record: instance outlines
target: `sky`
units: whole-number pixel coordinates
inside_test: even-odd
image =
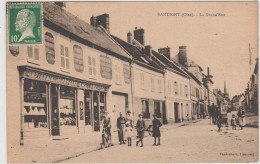
[[[226,81],[227,89],[231,99],[235,94],[240,94],[244,92],[250,77],[249,52],[249,45],[250,43],[252,56],[251,73],[253,70],[256,57],[258,57],[258,13],[257,11],[258,7],[256,2],[76,2],[67,2],[65,9],[89,23],[92,15],[97,16],[106,13],[110,15],[110,33],[126,41],[127,37],[127,32],[131,31],[133,34],[134,27],[142,27],[145,31],[145,45],[151,45],[154,51],[167,46],[171,47],[171,58],[177,55],[179,46],[183,45],[187,45],[187,56],[201,66],[205,75],[207,71],[207,67],[210,67],[210,72],[213,76],[214,88],[224,90],[224,81]],[[158,13],[180,13],[180,16],[159,16]],[[219,13],[226,16],[206,16],[207,13],[212,14]],[[182,16],[182,14],[187,15],[193,14],[193,16]]]

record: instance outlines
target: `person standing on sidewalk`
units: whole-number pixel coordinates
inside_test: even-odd
[[[141,147],[143,147],[143,142],[145,127],[145,123],[142,117],[144,116],[141,114],[137,115],[139,116],[139,118],[136,125],[137,132],[137,136],[138,140],[136,143],[136,146],[138,146],[138,143],[141,142]]]
[[[124,131],[126,120],[123,116],[121,112],[120,111],[120,116],[118,117],[117,122],[118,136],[120,145],[123,144],[125,144],[124,139]]]
[[[131,145],[132,141],[131,143],[132,131],[133,127],[131,113],[130,111],[127,111],[126,122],[125,133],[125,137],[126,137],[128,142],[128,146],[131,146],[132,144]]]
[[[160,121],[158,119],[156,114],[153,115],[154,118],[152,122],[153,126],[153,132],[154,142],[153,146],[159,146],[160,144],[160,138],[161,134],[160,133],[160,129],[159,129],[162,125]],[[158,142],[156,145],[156,138],[158,138]]]
[[[103,127],[105,130],[108,136],[109,144],[109,146],[112,146],[111,139],[112,141],[111,130],[111,120],[108,112],[106,112],[105,115],[106,119],[105,117],[104,123],[104,127]]]
[[[239,125],[241,128],[242,131],[243,129],[243,128],[245,125],[245,113],[244,108],[243,110],[241,106],[237,115],[239,120]]]

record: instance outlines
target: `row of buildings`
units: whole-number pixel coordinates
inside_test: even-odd
[[[241,107],[245,109],[246,111],[254,113],[258,115],[258,104],[259,96],[258,98],[259,88],[259,84],[258,77],[259,79],[258,72],[258,58],[256,58],[255,66],[248,82],[247,85],[245,92],[239,95],[234,96],[232,100],[232,106],[234,109],[238,109]]]
[[[8,148],[17,144],[23,145],[26,139],[48,136],[61,136],[76,133],[89,133],[93,131],[99,131],[101,116],[105,111],[109,112],[112,123],[112,130],[116,131],[116,120],[121,112],[125,116],[127,111],[131,111],[134,122],[138,119],[138,114],[142,113],[145,120],[149,124],[155,112],[164,124],[170,124],[192,119],[204,118],[211,109],[218,109],[224,112],[228,108],[229,100],[226,86],[223,94],[220,89],[214,90],[212,77],[208,68],[206,75],[200,66],[188,58],[186,46],[180,46],[178,54],[173,58],[169,47],[154,50],[151,45],[145,45],[145,29],[135,27],[134,31],[126,34],[127,41],[110,34],[109,15],[92,16],[89,24],[64,9],[64,3],[43,3],[43,45],[8,46],[6,59],[7,73],[7,118]]]

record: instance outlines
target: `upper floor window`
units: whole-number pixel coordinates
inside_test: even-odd
[[[188,86],[186,84],[184,90],[185,93],[184,93],[187,98],[188,96]]]
[[[70,66],[69,61],[69,52],[68,47],[61,45],[60,46],[61,63],[61,67],[64,68],[69,69]]]
[[[88,68],[89,76],[96,76],[96,62],[95,57],[88,56]]]
[[[172,81],[168,80],[168,92],[170,95],[171,91],[171,82]]]
[[[154,83],[154,79],[152,77],[151,80],[151,91],[154,91],[155,89]]]
[[[123,64],[123,68],[124,80],[126,84],[130,84],[131,80],[130,72],[130,68],[129,64]]]
[[[140,84],[142,90],[143,88],[144,90],[144,74],[142,72],[140,75],[140,80],[141,86]]]
[[[178,84],[175,80],[174,85],[174,89],[175,95],[178,95]]]
[[[34,60],[38,61],[39,59],[39,50],[38,46],[33,46],[29,45],[31,46],[27,46],[27,57]]]
[[[182,84],[180,84],[180,96],[184,95],[183,94],[183,91]]]
[[[121,84],[121,82],[122,84],[121,75],[122,77],[121,72],[122,74],[120,66],[116,64],[115,67],[115,81],[117,84]]]
[[[55,51],[54,42],[54,38],[52,34],[48,32],[46,32],[45,35],[45,47],[46,55],[46,59],[49,64],[54,64],[55,62]]]
[[[158,80],[158,91],[161,93],[162,92],[161,81],[162,80]]]
[[[83,52],[81,47],[77,45],[75,45],[73,46],[74,58],[74,67],[76,71],[82,73],[84,71],[83,58]]]
[[[109,79],[111,80],[112,78],[112,63],[111,59],[107,56],[103,55],[100,55],[100,73],[102,78]]]

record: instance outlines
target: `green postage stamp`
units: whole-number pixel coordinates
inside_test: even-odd
[[[40,3],[21,3],[11,4],[12,3],[8,4],[8,13],[9,39],[9,45],[13,45],[36,44],[42,44],[42,4]]]

